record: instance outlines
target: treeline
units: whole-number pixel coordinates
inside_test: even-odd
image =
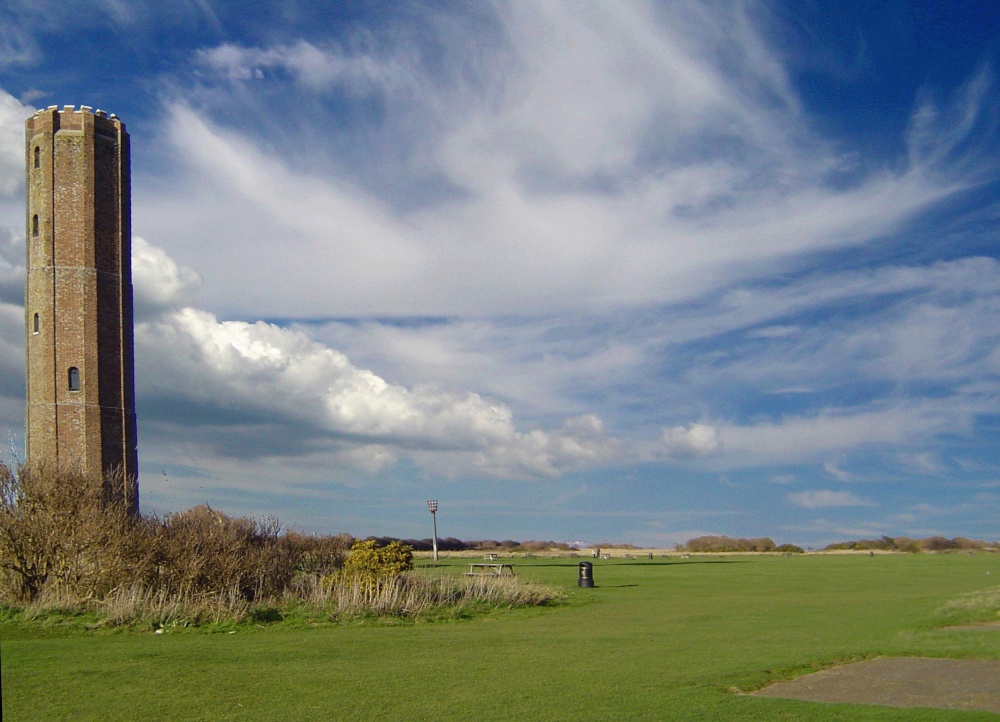
[[[940,536],[935,536],[919,539],[883,536],[878,539],[866,539],[834,543],[825,547],[823,551],[853,550],[862,551],[884,551],[913,553],[986,550],[991,551],[1000,551],[1000,542],[990,542],[960,537],[950,539]],[[770,552],[788,553],[803,553],[803,548],[790,544],[776,545],[772,539],[766,537],[750,539],[716,535],[708,535],[689,539],[683,544],[675,545],[678,552],[703,553]]]
[[[874,550],[914,553],[927,552],[970,551],[985,550],[1000,551],[1000,542],[990,542],[959,537],[950,539],[940,536],[934,536],[918,539],[914,539],[906,537],[895,537],[883,536],[878,539],[866,539],[829,544],[825,549],[830,551],[843,550],[876,551]]]
[[[766,537],[750,539],[725,536],[708,535],[689,539],[683,544],[676,545],[676,550],[681,552],[700,553],[768,552],[797,553],[803,553],[804,549],[790,544],[776,545],[772,539]]]
[[[579,551],[579,547],[563,542],[530,540],[526,541],[505,540],[501,541],[493,540],[473,540],[465,541],[452,537],[438,539],[438,551],[445,552],[476,551],[502,553],[538,553],[551,550],[568,551]],[[415,551],[430,551],[434,548],[432,538],[416,539],[404,539],[388,536],[369,536],[363,541],[373,541],[379,548],[394,543],[399,543],[409,546]]]

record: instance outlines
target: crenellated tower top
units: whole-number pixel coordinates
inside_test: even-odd
[[[92,125],[97,133],[104,135],[117,135],[125,131],[125,125],[114,113],[110,114],[101,109],[94,110],[91,106],[81,105],[78,109],[73,105],[65,105],[61,108],[55,104],[44,109],[36,111],[26,122],[28,132],[43,132],[47,130],[53,132],[61,129],[68,130],[82,130],[87,126]]]

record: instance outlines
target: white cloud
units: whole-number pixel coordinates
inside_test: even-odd
[[[967,401],[960,398],[902,402],[886,408],[871,407],[831,409],[812,415],[789,416],[778,420],[743,425],[717,424],[719,437],[725,448],[725,454],[712,462],[722,468],[738,468],[813,461],[832,452],[856,451],[912,443],[940,433],[968,427],[976,409],[965,407]],[[828,465],[827,473],[837,472],[836,466]]]
[[[298,81],[314,91],[328,90],[334,86],[346,87],[357,92],[365,92],[374,88],[384,92],[392,90],[395,85],[405,82],[405,70],[392,60],[380,60],[361,54],[351,54],[338,47],[329,49],[321,48],[301,39],[296,44],[275,46],[265,49],[240,47],[229,43],[197,52],[197,60],[211,70],[235,81],[261,80],[265,78],[265,72],[275,68],[292,73]]]
[[[906,137],[911,167],[940,165],[970,141],[970,137],[974,137],[980,118],[980,110],[993,89],[992,75],[985,64],[958,90],[952,103],[943,107],[932,99],[927,91],[923,93],[911,118]]]
[[[34,108],[26,106],[0,88],[0,196],[12,196],[22,191],[24,178],[24,122],[34,112]]]
[[[916,469],[924,473],[935,474],[940,474],[945,471],[945,467],[938,459],[936,453],[924,451],[925,452],[901,452],[898,457],[903,463]]]
[[[0,20],[0,69],[11,66],[22,66],[31,64],[39,58],[40,54],[34,40],[24,28],[12,23]]]
[[[136,273],[137,296],[160,301],[161,312],[137,323],[138,394],[156,422],[180,423],[203,430],[192,435],[192,443],[200,435],[205,446],[232,444],[227,427],[247,431],[240,454],[284,455],[326,449],[368,471],[382,469],[408,454],[423,466],[446,474],[477,473],[494,476],[551,476],[576,468],[606,463],[617,455],[619,443],[607,436],[601,421],[595,414],[572,418],[556,430],[518,430],[509,407],[475,393],[450,391],[426,385],[406,388],[352,364],[346,356],[295,331],[264,322],[249,323],[218,320],[213,314],[189,307],[171,308],[185,287],[180,270],[161,250],[143,242],[136,243],[142,273]],[[296,428],[295,438],[275,438],[256,448],[256,435],[248,429]],[[158,296],[148,286],[165,282],[167,289]]]
[[[25,259],[25,251],[23,238],[11,230],[0,224],[0,301],[5,301],[9,303],[21,303],[24,297]]]
[[[220,312],[270,316],[377,315],[484,315],[609,308],[680,301],[782,266],[804,253],[864,244],[896,228],[964,184],[918,166],[895,172],[876,172],[847,187],[830,182],[830,174],[845,161],[808,127],[778,58],[743,11],[727,6],[620,4],[549,5],[514,3],[497,8],[494,28],[462,18],[427,23],[439,63],[427,64],[418,41],[387,31],[381,45],[321,46],[303,42],[257,48],[223,45],[198,54],[207,87],[169,106],[172,150],[185,164],[186,181],[176,193],[137,196],[137,228],[154,227],[174,256],[207,274],[203,303]],[[379,114],[354,127],[349,118],[331,128],[323,117],[323,94],[346,83],[377,95]],[[308,91],[274,80],[310,113],[256,105],[260,98],[229,82],[270,70],[291,72]],[[248,237],[282,242],[255,245],[263,254],[251,262],[242,258]],[[220,118],[241,118],[241,129],[226,126]],[[252,123],[256,113],[266,113],[269,123]],[[266,284],[268,294],[244,292]],[[288,131],[258,135],[288,125]]]
[[[810,509],[839,507],[876,506],[872,501],[859,497],[849,492],[843,491],[815,490],[793,493],[788,495],[789,501],[795,505]]]
[[[823,465],[824,472],[829,475],[840,481],[848,481],[853,478],[853,475],[841,469],[835,464],[831,462],[825,462]]]
[[[132,241],[132,269],[136,314],[140,320],[147,314],[162,310],[175,309],[189,304],[201,283],[201,277],[194,269],[180,266],[160,248],[149,243],[139,236],[133,236]]]
[[[718,430],[710,425],[698,423],[691,423],[686,426],[679,426],[663,429],[661,436],[667,455],[674,458],[690,458],[708,455],[719,451],[722,447]]]

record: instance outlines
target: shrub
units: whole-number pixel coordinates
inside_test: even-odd
[[[92,478],[79,473],[59,472],[47,465],[21,466],[17,473],[0,463],[0,566],[3,587],[17,601],[33,601],[47,588],[84,598],[101,596],[117,586],[134,578],[148,576],[153,568],[155,554],[151,554],[148,543],[153,531],[146,521],[129,513],[128,501],[108,490],[123,488],[114,477]]]
[[[378,546],[375,540],[359,541],[354,543],[343,567],[343,575],[353,581],[363,583],[374,583],[388,579],[394,579],[413,568],[412,548],[397,541],[393,541],[384,546]]]
[[[300,573],[312,575],[319,577],[329,574],[342,567],[353,539],[348,534],[328,535],[311,535],[290,531],[281,536],[281,542],[296,561],[295,570]]]
[[[281,535],[277,519],[232,518],[205,505],[159,519],[131,513],[128,502],[113,490],[125,488],[117,477],[93,478],[44,466],[21,466],[16,472],[0,463],[0,599],[21,603],[47,598],[58,604],[114,598],[119,606],[132,607],[134,600],[157,600],[155,607],[169,606],[176,600],[212,597],[233,604],[281,596],[298,573],[328,574],[343,563],[349,537],[310,537],[298,534]]]
[[[160,525],[159,585],[169,592],[203,594],[227,594],[235,592],[239,597],[250,601],[279,594],[290,582],[296,566],[290,547],[278,542],[279,523],[273,518],[259,522],[246,518],[232,518],[203,504],[181,513],[167,515]]]

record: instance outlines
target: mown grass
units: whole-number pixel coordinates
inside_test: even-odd
[[[948,602],[995,588],[1000,576],[1000,555],[941,555],[744,557],[636,560],[594,560],[595,589],[576,589],[577,559],[520,559],[515,567],[523,579],[562,587],[569,602],[556,608],[513,610],[458,621],[383,627],[354,621],[313,627],[307,618],[245,624],[214,634],[177,629],[161,634],[84,632],[79,626],[59,629],[0,620],[3,714],[10,720],[162,719],[221,720],[606,720],[964,720],[996,718],[979,713],[830,705],[738,695],[775,680],[846,661],[885,655],[922,655],[1000,659],[1000,633],[939,629]],[[463,560],[425,573],[458,573]]]

